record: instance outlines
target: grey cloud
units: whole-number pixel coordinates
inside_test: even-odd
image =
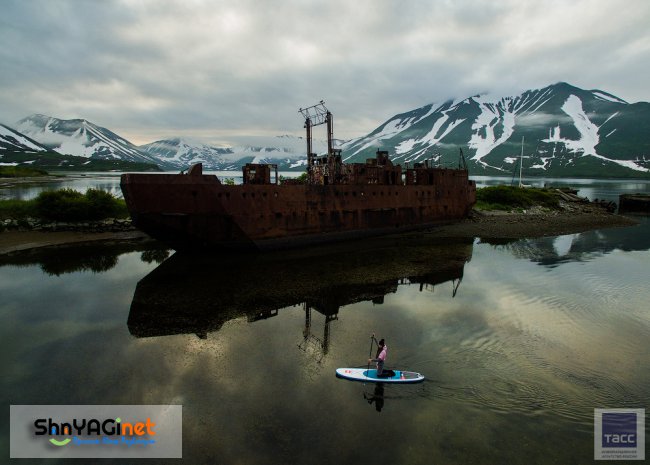
[[[484,92],[507,94],[564,80],[585,88],[599,87],[631,102],[648,99],[645,81],[649,53],[646,21],[650,14],[650,4],[642,0],[629,2],[624,12],[610,2],[486,2],[478,1],[397,3],[389,1],[329,2],[282,1],[264,5],[250,0],[209,2],[143,1],[9,1],[3,3],[0,58],[4,72],[0,76],[0,121],[10,124],[30,113],[38,112],[64,118],[85,117],[142,144],[162,135],[192,135],[208,140],[233,134],[302,134],[302,123],[296,110],[324,99],[336,117],[335,136],[347,139],[365,134],[395,114],[430,103]]]

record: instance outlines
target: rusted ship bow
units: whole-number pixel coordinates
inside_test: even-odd
[[[453,169],[434,167],[425,162],[404,169],[390,162],[387,152],[378,151],[376,157],[363,163],[342,163],[341,151],[332,147],[332,114],[325,109],[314,124],[314,115],[306,114],[308,157],[306,183],[301,184],[294,181],[280,182],[275,165],[247,164],[243,169],[243,185],[223,185],[215,175],[203,175],[201,164],[193,165],[186,174],[123,174],[121,187],[134,224],[140,229],[176,249],[228,248],[263,249],[288,247],[425,228],[465,217],[475,202],[475,183],[468,179],[468,169]],[[328,154],[319,157],[311,152],[311,126],[327,122],[328,130]]]

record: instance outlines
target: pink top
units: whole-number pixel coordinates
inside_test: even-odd
[[[385,344],[382,349],[378,357],[378,360],[385,361],[385,360],[387,353],[387,345]]]

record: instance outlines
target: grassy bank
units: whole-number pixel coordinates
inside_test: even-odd
[[[551,209],[559,209],[559,197],[548,189],[532,188],[523,188],[511,186],[491,186],[477,189],[477,201],[475,208],[481,210],[506,210],[506,211],[530,208],[534,206],[539,206]]]
[[[85,194],[69,189],[41,192],[34,200],[0,200],[0,219],[18,219],[33,218],[51,221],[64,221],[69,222],[95,220],[107,218],[127,218],[129,214],[123,199],[119,199],[104,191],[96,189],[88,189]]]
[[[22,166],[0,166],[0,177],[7,177],[11,178],[20,177],[36,177],[47,176],[48,172],[44,170],[38,169]]]

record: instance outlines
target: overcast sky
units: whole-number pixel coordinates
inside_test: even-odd
[[[138,145],[173,136],[186,136],[226,146],[235,136],[303,134],[303,121],[297,110],[323,100],[334,115],[336,138],[346,139],[364,135],[395,114],[434,102],[486,92],[503,96],[565,80],[581,88],[606,90],[630,102],[650,101],[650,0],[450,0],[446,1],[372,0],[266,0],[207,1],[191,0],[0,0],[0,122],[11,126],[26,115],[40,113],[61,118],[84,118],[110,129]]]

